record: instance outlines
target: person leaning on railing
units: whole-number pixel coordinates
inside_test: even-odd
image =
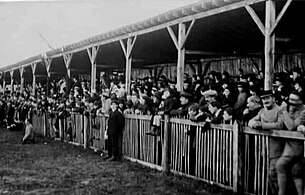
[[[282,129],[283,125],[281,121],[282,111],[280,107],[275,103],[275,99],[273,94],[271,90],[266,90],[261,93],[261,98],[264,106],[255,117],[250,120],[248,124],[250,128],[261,130],[277,130]],[[269,187],[272,194],[277,194],[279,186],[278,187],[277,177],[276,164],[278,160],[281,156],[283,150],[284,144],[282,140],[278,138],[271,138],[270,136],[269,141]]]
[[[304,146],[304,141],[299,140],[287,139],[284,150],[281,156],[278,160],[276,164],[277,175],[278,179],[279,191],[278,195],[283,195],[288,193],[287,187],[288,179],[287,175],[291,173],[293,177],[294,182],[298,195],[303,195],[304,191]],[[289,131],[294,131],[298,130],[304,133],[305,115],[305,108],[303,99],[303,95],[298,92],[294,91],[289,96],[287,111],[284,111],[282,119],[283,123]]]

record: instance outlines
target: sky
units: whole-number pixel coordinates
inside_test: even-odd
[[[123,26],[144,20],[170,10],[199,1],[200,0],[55,0],[51,1],[39,0],[26,1],[22,0],[16,1],[0,0],[0,67],[7,66],[48,51],[52,48],[57,48],[100,34],[110,31]]]

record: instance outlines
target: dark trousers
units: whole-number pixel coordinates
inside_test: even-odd
[[[119,151],[120,145],[119,146],[120,137],[118,136],[109,136],[108,139],[108,156],[113,157],[116,159],[120,159],[120,154],[121,152]]]

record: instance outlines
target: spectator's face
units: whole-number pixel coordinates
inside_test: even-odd
[[[164,91],[162,98],[162,99],[166,99],[170,96],[170,92],[168,91]]]
[[[273,104],[274,104],[274,100],[273,96],[265,96],[267,97],[263,97],[262,100],[264,107],[268,109],[271,108],[272,108]]]
[[[254,96],[258,94],[254,91],[250,90],[251,97],[252,96]]]
[[[135,97],[134,94],[131,98],[132,102],[135,103],[139,100],[138,99],[136,95]]]
[[[301,90],[301,88],[299,84],[297,83],[296,82],[294,86],[295,90],[299,91],[297,90]]]
[[[197,114],[195,110],[191,109],[189,109],[188,112],[189,116],[195,116]]]
[[[248,97],[247,104],[247,108],[250,110],[254,110],[255,108],[255,102],[250,100]]]
[[[158,99],[154,96],[152,96],[153,103],[157,103],[158,101]]]
[[[282,84],[280,81],[276,80],[275,82],[275,86],[281,86]]]
[[[207,96],[206,95],[205,100],[210,103],[214,101],[215,101],[215,97],[213,96]]]
[[[226,90],[225,88],[223,93],[225,96],[229,96],[230,94],[230,90],[226,88]]]
[[[226,112],[228,111],[224,111],[223,118],[225,121],[228,121],[232,119],[232,115],[230,115]]]
[[[294,79],[298,78],[299,76],[299,74],[297,72],[293,72],[292,77]]]
[[[175,84],[170,84],[169,87],[174,90],[175,88]]]
[[[188,104],[189,100],[186,98],[182,96],[181,98],[180,96],[180,99],[181,105],[185,105]]]
[[[183,87],[184,89],[188,89],[189,85],[188,83],[184,83]]]
[[[223,83],[222,86],[223,89],[225,89],[229,86],[228,85],[227,83]]]
[[[115,103],[112,103],[111,106],[112,111],[116,110],[118,107],[119,106]]]

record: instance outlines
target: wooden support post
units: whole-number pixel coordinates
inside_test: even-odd
[[[5,93],[6,89],[6,82],[4,77],[3,79],[3,93]]]
[[[87,48],[87,52],[91,63],[91,92],[95,92],[96,90],[96,82],[97,66],[96,61],[97,57],[98,49],[99,51],[99,46],[94,46],[91,48]]]
[[[88,131],[89,119],[90,118],[84,115],[83,118],[84,116],[84,134],[83,132],[84,140],[84,145],[83,145],[86,150],[88,143],[88,139],[87,135]]]
[[[126,92],[129,96],[130,92],[131,84],[131,68],[132,58],[131,54],[137,37],[136,35],[133,39],[130,36],[127,40],[127,45],[124,44],[123,40],[120,40],[121,47],[125,56],[126,62],[126,69],[125,78]]]
[[[183,88],[184,69],[185,63],[185,46],[187,39],[194,24],[195,20],[192,20],[192,21],[187,31],[186,30],[186,25],[183,23],[179,23],[178,36],[178,40],[177,38],[171,27],[167,27],[169,33],[175,45],[178,52],[177,67],[177,90],[182,92]]]
[[[33,63],[32,65],[31,63],[32,75],[33,73],[32,88],[33,88],[32,93],[33,97],[36,93],[36,71],[37,63]]]
[[[203,63],[199,62],[197,64],[197,73],[195,74],[200,75],[202,74],[202,64]]]
[[[275,43],[275,35],[274,33],[271,35],[270,31],[275,21],[275,1],[273,0],[267,0],[266,3],[266,8],[265,27],[265,48],[264,52],[265,58],[265,72],[264,89],[267,90],[271,90],[272,88],[274,72],[274,63]]]
[[[44,132],[43,130],[44,134],[44,137],[48,137],[47,132],[47,120],[46,113],[43,113],[43,122]]]
[[[50,69],[52,61],[52,58],[44,58],[44,62],[46,67],[47,73],[47,90],[46,94],[48,97],[49,93],[49,83],[50,73]]]
[[[20,67],[22,68],[19,68],[20,74],[20,92],[23,93],[24,89],[24,67]]]
[[[67,72],[67,77],[70,78],[71,78],[71,69],[70,69],[72,57],[73,55],[73,53],[65,53],[67,54],[63,54],[63,56]]]
[[[97,72],[97,68],[95,62],[93,65],[92,63],[91,74],[91,92],[96,92],[96,83],[97,77],[96,79],[97,75],[96,76]]]
[[[50,77],[50,71],[52,60],[52,58],[45,58],[44,61],[46,68],[48,77]]]
[[[11,94],[14,90],[14,76],[13,78],[14,74],[14,70],[12,70],[10,71],[11,83]]]
[[[170,119],[169,115],[164,115],[164,130],[163,137],[162,154],[162,165],[163,173],[167,175],[170,173],[170,130],[170,123],[169,119]]]
[[[242,138],[243,134],[242,135],[243,132],[242,125],[239,124],[239,122],[235,121],[233,127],[233,191],[238,194],[238,192],[243,192],[243,171],[242,173],[243,168],[242,166],[243,156],[242,152],[243,142]]]
[[[59,119],[59,137],[62,142],[64,139],[64,131],[63,124],[64,120],[63,122],[64,119]]]
[[[33,86],[32,95],[35,96],[36,92],[36,75],[33,75],[32,88]]]

